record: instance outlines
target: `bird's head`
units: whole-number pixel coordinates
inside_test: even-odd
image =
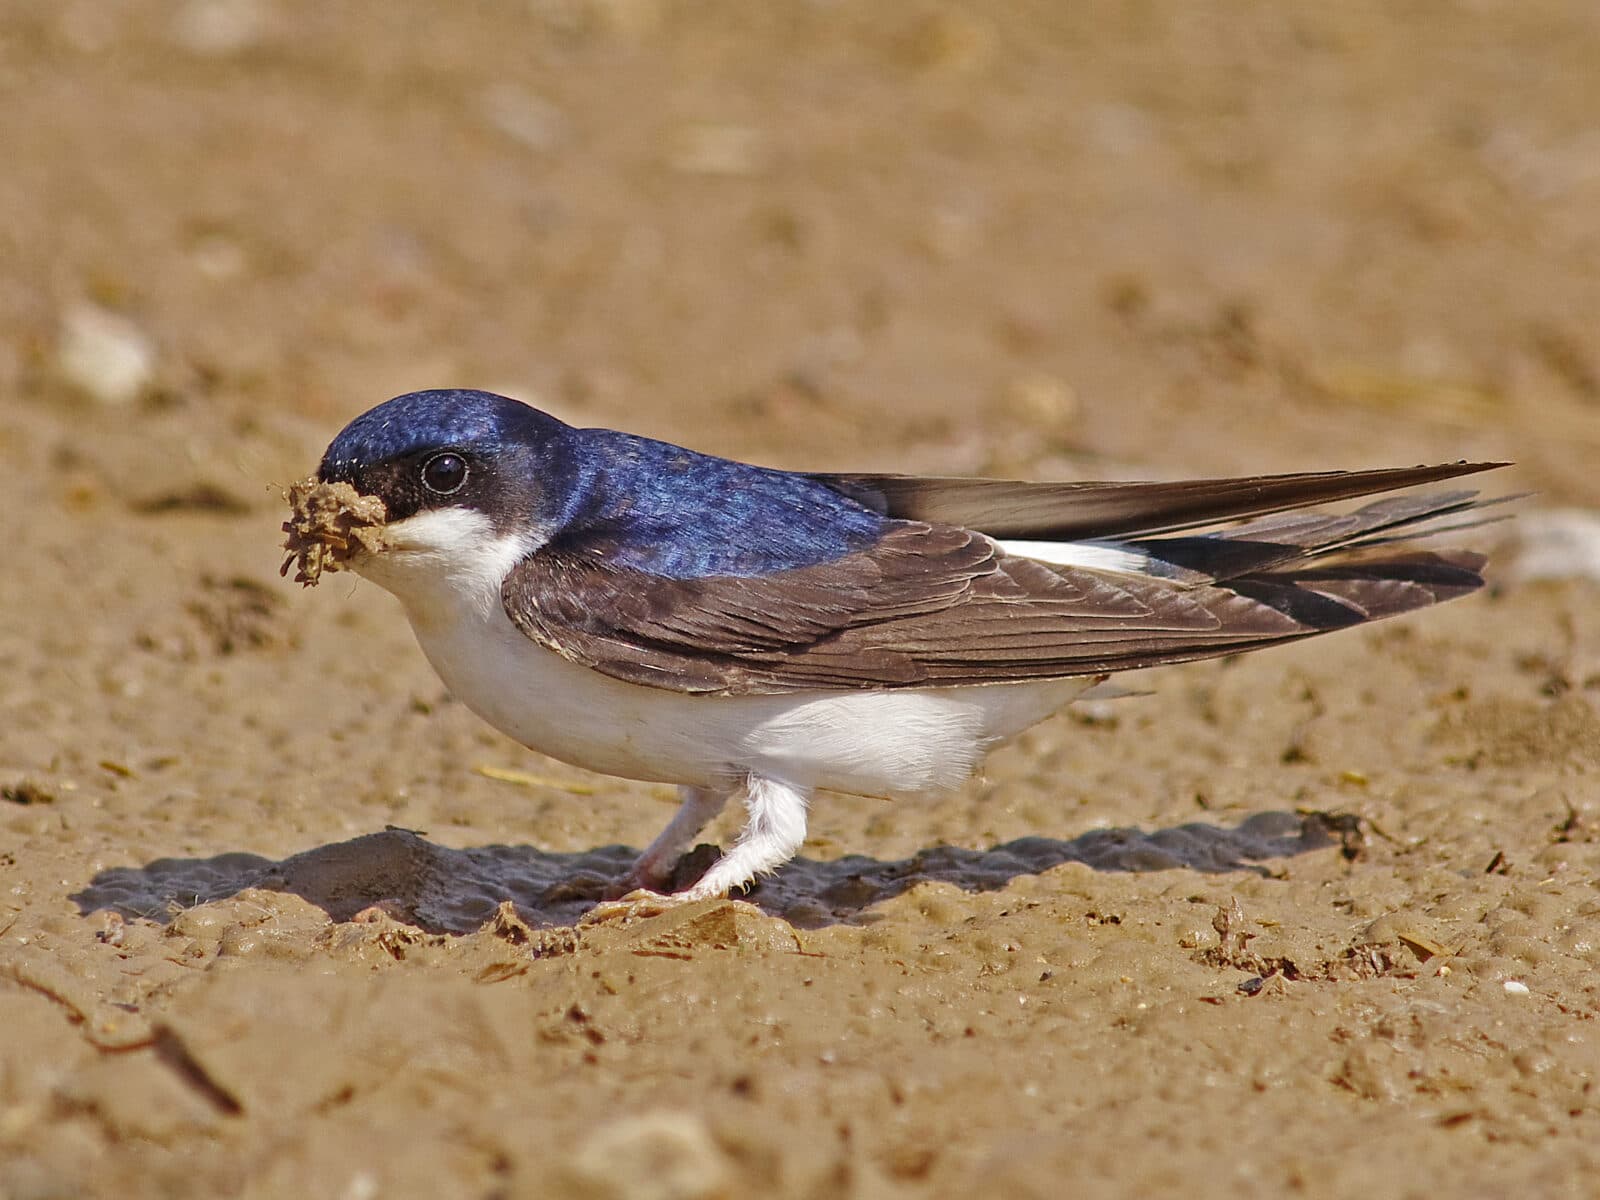
[[[410,608],[465,590],[482,594],[487,605],[511,566],[548,539],[561,506],[564,476],[560,440],[571,429],[555,418],[513,399],[473,390],[430,390],[401,395],[360,415],[341,431],[326,450],[316,477],[321,485],[347,484],[363,498],[377,499],[384,509],[381,536],[356,546],[344,559],[349,567],[394,593]]]
[[[363,495],[382,499],[391,525],[424,513],[448,509],[471,509],[501,528],[510,523],[526,524],[532,499],[527,470],[568,427],[557,419],[519,401],[485,392],[466,390],[433,390],[408,393],[372,408],[349,423],[330,444],[318,469],[318,479],[325,483],[348,483]]]

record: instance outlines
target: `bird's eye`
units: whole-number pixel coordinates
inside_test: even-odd
[[[461,489],[468,477],[468,465],[461,455],[451,452],[435,454],[424,463],[421,474],[424,485],[432,492],[443,495],[453,494]]]

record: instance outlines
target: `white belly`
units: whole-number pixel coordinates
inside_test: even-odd
[[[497,609],[478,619],[475,613],[443,625],[412,622],[422,650],[454,695],[482,718],[527,747],[587,769],[628,778],[711,787],[751,772],[802,786],[884,796],[953,787],[967,779],[989,748],[1051,714],[1091,686],[1088,678],[1001,686],[804,693],[745,697],[697,696],[630,684],[570,662],[529,640]]]

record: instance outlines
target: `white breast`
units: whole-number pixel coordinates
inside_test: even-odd
[[[969,776],[988,749],[1064,706],[1093,682],[1086,678],[976,687],[813,692],[749,697],[698,696],[629,684],[568,661],[532,641],[513,625],[500,604],[499,583],[511,565],[532,549],[524,540],[492,538],[484,519],[469,510],[440,510],[391,525],[385,532],[389,549],[358,564],[359,571],[400,597],[425,655],[458,700],[524,746],[591,770],[635,779],[712,787],[751,772],[795,784],[870,795],[887,795],[953,787]]]

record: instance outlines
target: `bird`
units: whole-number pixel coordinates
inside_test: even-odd
[[[463,388],[401,394],[357,416],[334,439],[300,495],[337,489],[344,525],[297,515],[286,547],[309,585],[322,568],[352,570],[397,597],[425,657],[459,702],[524,747],[594,772],[679,787],[680,807],[612,893],[662,896],[679,859],[734,797],[742,799],[746,819],[734,844],[672,902],[727,896],[777,869],[799,852],[816,791],[889,798],[959,787],[994,747],[1058,711],[1116,672],[1237,654],[1349,628],[1463,596],[1482,586],[1485,556],[1469,549],[1415,545],[1418,535],[1482,522],[1476,491],[1387,494],[1509,464],[1488,462],[1160,482],[1024,482],[984,478],[790,471],[755,465],[620,431],[576,427],[513,398]],[[1343,514],[1310,506],[1372,496],[1381,497]]]

